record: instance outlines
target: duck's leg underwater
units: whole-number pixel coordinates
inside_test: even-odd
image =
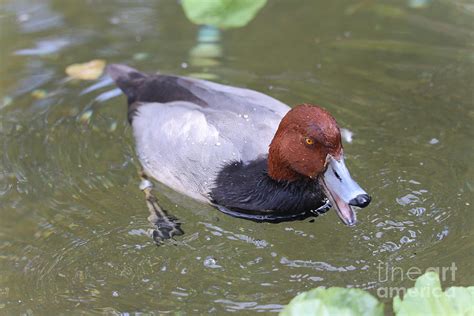
[[[153,184],[148,179],[146,175],[142,171],[141,178],[140,189],[144,192],[147,204],[150,214],[148,218],[149,222],[155,227],[150,234],[154,241],[158,243],[162,242],[164,240],[173,238],[175,236],[183,235],[184,233],[180,227],[181,223],[177,219],[170,215],[164,210],[159,206],[157,198],[152,194]]]

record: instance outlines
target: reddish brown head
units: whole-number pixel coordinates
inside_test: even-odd
[[[287,113],[281,122],[270,146],[268,164],[269,175],[276,180],[284,180],[291,181],[306,177],[315,178],[325,170],[326,159],[328,154],[338,159],[342,154],[341,134],[336,121],[330,113],[324,109],[319,107],[307,104],[303,104],[295,107]]]
[[[296,107],[289,111],[282,120],[270,145],[268,161],[268,172],[270,177],[278,181],[293,181],[304,178],[317,179],[327,197],[343,222],[348,225],[354,225],[356,221],[356,214],[351,206],[365,207],[370,203],[371,197],[352,179],[344,161],[340,130],[335,120],[330,113],[320,107],[304,104]]]

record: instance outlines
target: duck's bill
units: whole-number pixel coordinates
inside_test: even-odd
[[[344,162],[344,158],[336,159],[330,155],[328,155],[326,163],[327,163],[327,168],[324,174],[319,179],[320,183],[323,188],[324,192],[344,224],[351,226],[357,224],[356,213],[353,206],[366,207],[370,202],[370,196],[352,179],[348,170]]]

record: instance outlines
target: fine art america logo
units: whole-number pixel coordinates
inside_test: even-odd
[[[395,267],[389,266],[385,263],[379,263],[378,268],[378,281],[382,286],[377,288],[377,295],[381,298],[393,298],[397,296],[405,296],[407,289],[406,287],[383,286],[383,282],[384,284],[396,284],[407,280],[414,281],[425,272],[429,272],[431,271],[437,273],[440,277],[442,284],[446,281],[455,281],[456,273],[457,269],[456,265],[453,261],[450,266],[434,267],[430,267],[424,270],[414,266],[405,269],[401,267],[393,266]],[[435,289],[426,288],[424,289],[426,293],[417,293],[424,297],[439,297],[443,294],[439,288]]]

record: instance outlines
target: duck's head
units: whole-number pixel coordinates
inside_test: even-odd
[[[355,225],[357,216],[351,206],[365,207],[371,202],[371,197],[352,179],[344,161],[340,130],[336,121],[330,113],[324,109],[312,105],[304,104],[295,107],[284,116],[270,145],[268,164],[268,172],[270,177],[278,181],[294,181],[306,178],[319,182],[325,194],[343,222],[348,225]]]

